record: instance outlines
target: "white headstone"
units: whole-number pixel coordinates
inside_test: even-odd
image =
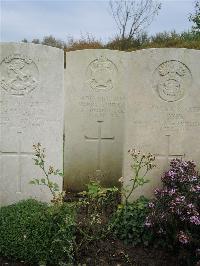
[[[129,181],[132,175],[130,164],[130,159],[127,152],[130,148],[135,148],[145,153],[151,152],[155,155],[157,167],[147,175],[151,181],[138,189],[134,194],[134,198],[142,194],[148,196],[152,196],[154,188],[160,185],[160,178],[164,171],[168,169],[170,160],[176,157],[179,158],[194,160],[199,163],[200,157],[200,61],[200,51],[196,50],[165,48],[167,49],[151,49],[134,52],[126,57],[129,62],[128,72],[126,73],[129,80],[127,94],[125,137],[124,158],[124,170],[123,175],[126,179],[125,186],[129,184]]]
[[[65,106],[65,157],[64,161],[65,173],[65,188],[73,191],[78,190],[85,189],[85,185],[90,177],[97,177],[105,185],[109,185],[116,184],[122,173],[122,147],[123,139],[124,105],[124,92],[125,90],[123,78],[124,69],[123,62],[123,52],[107,50],[84,50],[82,51],[70,52],[66,54],[65,91],[66,95]]]
[[[63,121],[64,107],[63,72],[64,58],[63,51],[59,49],[46,46],[31,44],[25,44],[5,43],[0,46],[0,126],[0,205],[9,204],[16,201],[32,197],[44,201],[49,201],[51,196],[47,188],[30,185],[30,179],[43,177],[43,173],[38,167],[34,165],[33,156],[33,144],[40,143],[46,150],[46,157],[47,163],[53,165],[57,168],[62,169],[63,162],[62,158],[63,150]],[[58,178],[54,180],[62,187],[62,179]]]

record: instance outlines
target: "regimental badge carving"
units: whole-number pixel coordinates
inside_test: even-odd
[[[105,91],[113,89],[115,85],[117,77],[117,68],[114,63],[105,57],[101,56],[90,63],[87,69],[87,74],[86,72],[87,78],[87,82],[92,89],[101,91]]]
[[[192,79],[191,73],[189,69],[186,65],[179,61],[175,60],[172,60],[161,63],[155,71],[153,77],[154,88],[158,96],[163,100],[168,102],[172,102],[180,100],[185,96],[186,92],[186,90],[190,88],[191,83]]]
[[[29,93],[38,87],[39,79],[39,73],[36,65],[33,60],[28,57],[25,56],[20,54],[15,54],[4,58],[0,65],[1,78],[0,79],[0,87],[8,93],[12,95],[19,96],[23,96]]]

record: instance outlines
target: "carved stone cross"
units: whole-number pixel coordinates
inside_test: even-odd
[[[20,132],[17,132],[18,140],[18,144],[17,151],[4,151],[0,150],[0,160],[2,156],[11,156],[17,157],[17,170],[16,175],[17,173],[17,189],[16,193],[21,193],[22,191],[22,181],[21,183],[22,175],[22,166],[21,157],[23,156],[27,156],[32,155],[35,153],[33,152],[22,152],[21,149],[21,142],[22,144],[21,136],[22,132],[18,131]]]
[[[115,138],[114,136],[110,137],[102,137],[102,129],[101,124],[102,126],[103,121],[97,121],[98,125],[98,133],[97,137],[91,137],[85,136],[85,139],[88,141],[96,141],[98,142],[97,153],[97,170],[95,171],[101,171],[101,147],[102,149],[101,145],[102,141],[109,140],[114,140]]]
[[[170,151],[170,137],[171,137],[170,135],[166,135],[167,140],[166,151],[165,153],[161,154],[154,154],[154,156],[164,158],[166,158],[166,161],[169,166],[170,159],[171,160],[177,158],[184,158],[185,156],[185,154],[171,154]]]

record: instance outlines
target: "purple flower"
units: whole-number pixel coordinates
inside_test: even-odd
[[[191,192],[199,192],[200,190],[200,186],[198,185],[194,186],[191,186],[190,191]]]
[[[153,229],[153,232],[159,234],[163,234],[162,230],[158,230],[164,226],[171,228],[171,226],[175,227],[177,241],[185,245],[191,242],[196,241],[196,235],[195,231],[200,224],[200,213],[198,204],[198,200],[200,197],[200,174],[195,169],[195,164],[191,161],[183,161],[179,159],[175,159],[171,161],[171,169],[162,176],[162,188],[155,189],[155,199],[149,202],[150,214],[146,220],[146,226]],[[188,228],[185,232],[183,228]],[[168,229],[164,233],[168,234]]]
[[[195,206],[191,203],[187,205],[190,209],[193,209],[194,207]]]
[[[200,186],[198,184],[196,187],[196,191],[200,192],[198,191],[200,191]]]
[[[170,169],[167,173],[168,176],[173,178],[174,177],[176,173],[171,170]]]
[[[186,167],[188,166],[188,163],[185,161],[183,161],[183,166]]]
[[[190,179],[190,181],[197,181],[197,176],[192,176]]]
[[[146,228],[147,227],[151,227],[152,225],[151,220],[150,222],[149,217],[147,217],[145,223]]]
[[[196,190],[194,186],[191,186],[190,188],[190,192],[196,192]]]
[[[177,204],[182,203],[184,202],[185,198],[185,196],[179,196],[175,198],[175,200]]]
[[[176,193],[176,189],[172,189],[168,191],[169,195],[171,196]]]
[[[154,194],[156,195],[160,194],[161,190],[158,188],[154,190]]]
[[[186,219],[186,217],[184,216],[182,216],[180,217],[181,221],[185,221]]]
[[[180,172],[183,173],[184,173],[184,171],[182,167],[179,167]]]
[[[148,204],[149,208],[153,208],[155,206],[153,202],[151,202]]]
[[[179,209],[178,208],[176,212],[178,215],[182,214],[181,210]]]
[[[190,222],[195,224],[196,225],[200,225],[200,218],[197,216],[194,215],[190,217]]]
[[[145,226],[150,227],[153,225],[149,222],[145,222]]]
[[[159,234],[163,234],[164,232],[164,231],[161,227],[158,232]]]
[[[192,212],[191,211],[187,211],[187,215],[190,215]]]
[[[181,242],[183,244],[187,244],[189,241],[190,240],[188,235],[182,231],[180,231],[178,235],[178,239],[180,243]]]
[[[163,212],[160,216],[160,217],[162,220],[166,220],[166,214],[164,213]]]

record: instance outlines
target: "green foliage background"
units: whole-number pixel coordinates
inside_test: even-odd
[[[72,261],[73,251],[74,225],[74,219],[73,212],[66,203],[61,206],[52,206],[50,207],[46,204],[30,199],[31,200],[22,201],[15,204],[0,208],[0,255],[6,257],[23,260],[34,264],[43,262],[55,265],[63,261],[68,262]]]

